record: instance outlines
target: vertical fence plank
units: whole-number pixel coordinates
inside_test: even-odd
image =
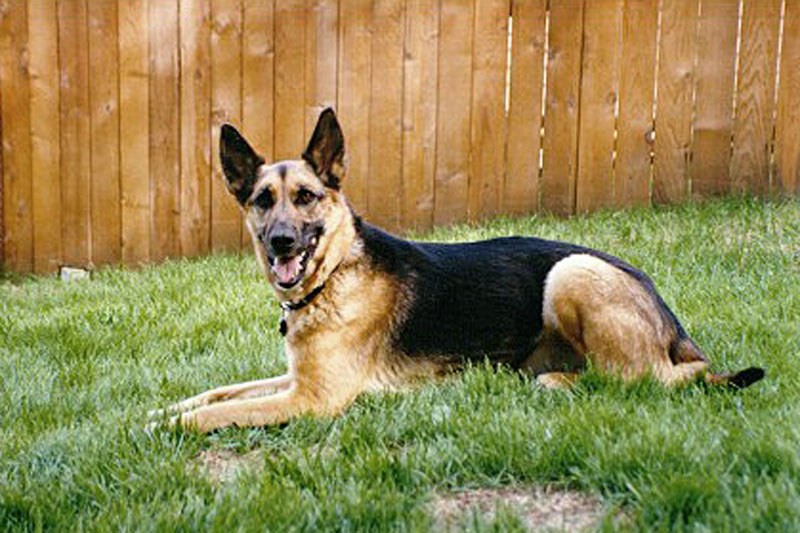
[[[210,27],[211,21],[210,0],[180,0],[179,9],[180,37],[180,122],[181,175],[180,180],[180,246],[181,254],[189,257],[207,253],[209,249],[211,211],[210,206],[211,168],[212,148],[210,144],[211,136],[211,98]]]
[[[151,260],[158,261],[177,256],[179,241],[180,154],[179,123],[178,22],[178,0],[150,0],[150,106],[149,110],[150,130],[151,231],[150,250]]]
[[[622,53],[621,57],[617,143],[617,155],[615,173],[615,205],[620,208],[649,204],[650,199],[651,161],[653,122],[653,100],[655,85],[655,70],[657,43],[658,0],[625,0],[622,23]]]
[[[273,161],[273,131],[274,109],[273,105],[274,67],[274,0],[245,0],[243,8],[242,63],[242,123],[243,131],[254,148],[268,163]],[[251,236],[244,225],[242,233],[242,244],[244,250],[248,248]]]
[[[275,128],[275,143],[274,147],[276,160],[295,159],[299,157],[305,147],[305,82],[305,35],[306,17],[304,0],[275,0],[275,102],[274,106]]]
[[[243,129],[248,139],[259,154],[268,162],[273,161],[273,125],[274,109],[273,105],[274,67],[274,9],[273,0],[244,0],[243,38],[242,107],[243,111],[242,120]]]
[[[783,40],[780,74],[780,86],[776,132],[776,142],[775,159],[776,163],[775,188],[788,195],[800,196],[800,93],[800,20],[800,0],[786,0]]]
[[[348,175],[343,188],[357,213],[365,214],[368,209],[367,197],[369,168],[369,129],[371,110],[370,96],[371,88],[371,36],[372,2],[368,0],[346,0],[341,3],[340,24],[338,115],[344,130],[346,150],[348,154]]]
[[[702,198],[727,192],[730,187],[729,174],[733,120],[733,97],[738,19],[738,0],[703,0],[698,33],[698,58],[696,68],[695,118],[691,167],[692,195]]]
[[[434,224],[449,224],[466,220],[468,212],[469,170],[471,123],[473,28],[473,0],[441,0],[439,64],[436,171],[434,201]]]
[[[92,264],[99,265],[120,263],[121,258],[121,223],[120,206],[119,163],[118,46],[118,18],[116,2],[87,2],[89,28],[88,33],[90,53],[89,57],[91,142],[91,208]]]
[[[506,120],[504,105],[508,55],[508,21],[510,10],[510,0],[476,0],[475,5],[473,44],[473,71],[470,174],[468,196],[468,212],[471,219],[496,215],[500,212],[503,190],[505,167]]]
[[[407,4],[407,11],[405,19],[404,54],[404,71],[402,141],[403,159],[402,223],[405,227],[418,229],[431,227],[433,220],[433,195],[436,149],[436,126],[439,12],[437,0],[410,0]]]
[[[305,40],[305,115],[304,142],[310,138],[320,113],[325,108],[335,106],[337,101],[338,43],[338,22],[339,0],[307,0]]]
[[[211,91],[213,124],[212,150],[216,151],[219,144],[219,131],[222,124],[228,122],[234,123],[237,127],[241,127],[241,8],[239,0],[212,0],[212,32],[211,36],[212,80]],[[227,192],[218,157],[212,157],[213,171],[211,185],[211,251],[234,250],[240,249],[242,228],[241,212],[233,196]]]
[[[695,52],[698,0],[676,0],[662,2],[659,71],[657,75],[658,93],[657,103],[653,199],[654,203],[674,203],[686,199],[688,190],[688,176],[691,141],[693,74],[693,65]]]
[[[731,169],[733,185],[736,190],[746,190],[758,194],[769,193],[769,160],[771,151],[776,73],[780,6],[781,0],[744,0],[737,88],[737,106],[734,124],[734,142]]]
[[[573,212],[575,201],[575,190],[577,167],[581,57],[583,29],[583,2],[579,0],[567,0],[551,4],[549,53],[544,124],[543,157],[543,166],[541,184],[541,208],[559,214],[568,214]]]
[[[612,207],[614,201],[614,175],[613,162],[616,109],[618,95],[621,9],[621,0],[592,0],[584,5],[584,35],[581,82],[578,165],[576,184],[576,210],[583,211]]]
[[[370,220],[394,232],[400,228],[400,210],[402,190],[402,156],[401,133],[403,76],[403,4],[392,0],[377,0],[373,4],[372,72],[381,74],[373,77],[371,90],[369,166],[368,200]]]
[[[57,48],[57,11],[56,0],[32,0],[29,4],[29,27],[37,29],[29,34],[32,174],[33,214],[34,271],[40,273],[56,271],[61,262],[61,188],[59,168],[59,86]]]
[[[28,271],[32,270],[34,244],[33,240],[32,207],[33,201],[31,181],[31,133],[29,69],[28,56],[28,3],[22,0],[16,0],[6,4],[0,11],[0,69],[3,135],[2,149],[3,153],[4,225],[4,238],[5,266],[11,270]]]
[[[150,146],[149,141],[150,131],[148,114],[144,111],[149,109],[149,57],[148,0],[119,0],[118,6],[119,26],[120,96],[120,169],[122,232],[122,261],[132,266],[150,260],[150,189],[149,168]]]
[[[537,209],[539,192],[539,159],[541,144],[542,111],[541,107],[542,89],[544,80],[543,57],[545,46],[546,0],[512,0],[512,29],[510,94],[506,170],[503,206],[505,211],[514,214],[523,214]]]
[[[91,257],[90,224],[91,176],[90,171],[90,123],[87,20],[86,5],[82,2],[60,0],[58,5],[59,39],[59,53],[61,72],[60,127],[60,141],[62,192],[62,231],[64,260],[66,264],[76,266],[88,266]]]

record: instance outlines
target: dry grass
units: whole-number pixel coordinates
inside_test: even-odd
[[[436,519],[437,529],[446,530],[455,529],[460,530],[478,517],[478,522],[494,522],[499,509],[504,509],[519,518],[523,526],[530,531],[587,531],[597,529],[605,514],[604,505],[598,497],[577,491],[548,487],[508,487],[488,489],[474,489],[442,494],[437,494],[432,504],[432,512]]]
[[[243,455],[227,449],[219,450],[209,449],[199,453],[194,459],[199,471],[216,484],[232,482],[238,474],[246,472],[257,472],[263,468],[264,458],[264,450],[253,450]]]

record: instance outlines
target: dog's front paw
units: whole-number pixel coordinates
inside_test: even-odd
[[[177,415],[167,418],[163,415],[165,414],[164,410],[160,410],[161,412],[157,418],[159,419],[147,423],[144,427],[144,431],[149,435],[153,435],[156,431],[163,430],[169,430],[184,426],[181,422],[181,415]]]
[[[154,409],[147,412],[147,418],[150,420],[161,420],[166,418],[169,413],[169,409]]]

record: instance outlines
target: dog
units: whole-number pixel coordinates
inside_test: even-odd
[[[649,374],[669,387],[696,379],[740,389],[762,379],[764,370],[754,367],[729,375],[713,374],[705,357],[664,302],[647,275],[614,256],[582,246],[534,238],[510,237],[463,244],[435,244],[406,241],[364,222],[351,207],[340,188],[347,175],[344,136],[333,109],[323,110],[301,159],[268,164],[230,124],[221,126],[220,159],[227,188],[243,209],[256,256],[284,311],[279,330],[284,335],[288,369],[286,375],[213,389],[151,414],[172,424],[205,432],[229,426],[260,426],[283,423],[303,414],[336,415],[365,391],[395,390],[458,371],[469,363],[486,359],[530,374],[544,387],[569,387],[587,365],[630,381]]]

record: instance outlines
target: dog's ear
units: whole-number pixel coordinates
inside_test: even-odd
[[[232,126],[228,124],[223,124],[220,133],[220,159],[228,190],[234,195],[240,204],[244,205],[251,194],[257,177],[258,168],[266,161],[256,153],[238,131]]]
[[[317,175],[328,188],[338,189],[346,171],[344,141],[343,134],[333,109],[327,107],[321,114],[308,145],[302,156],[305,161],[309,163]]]

